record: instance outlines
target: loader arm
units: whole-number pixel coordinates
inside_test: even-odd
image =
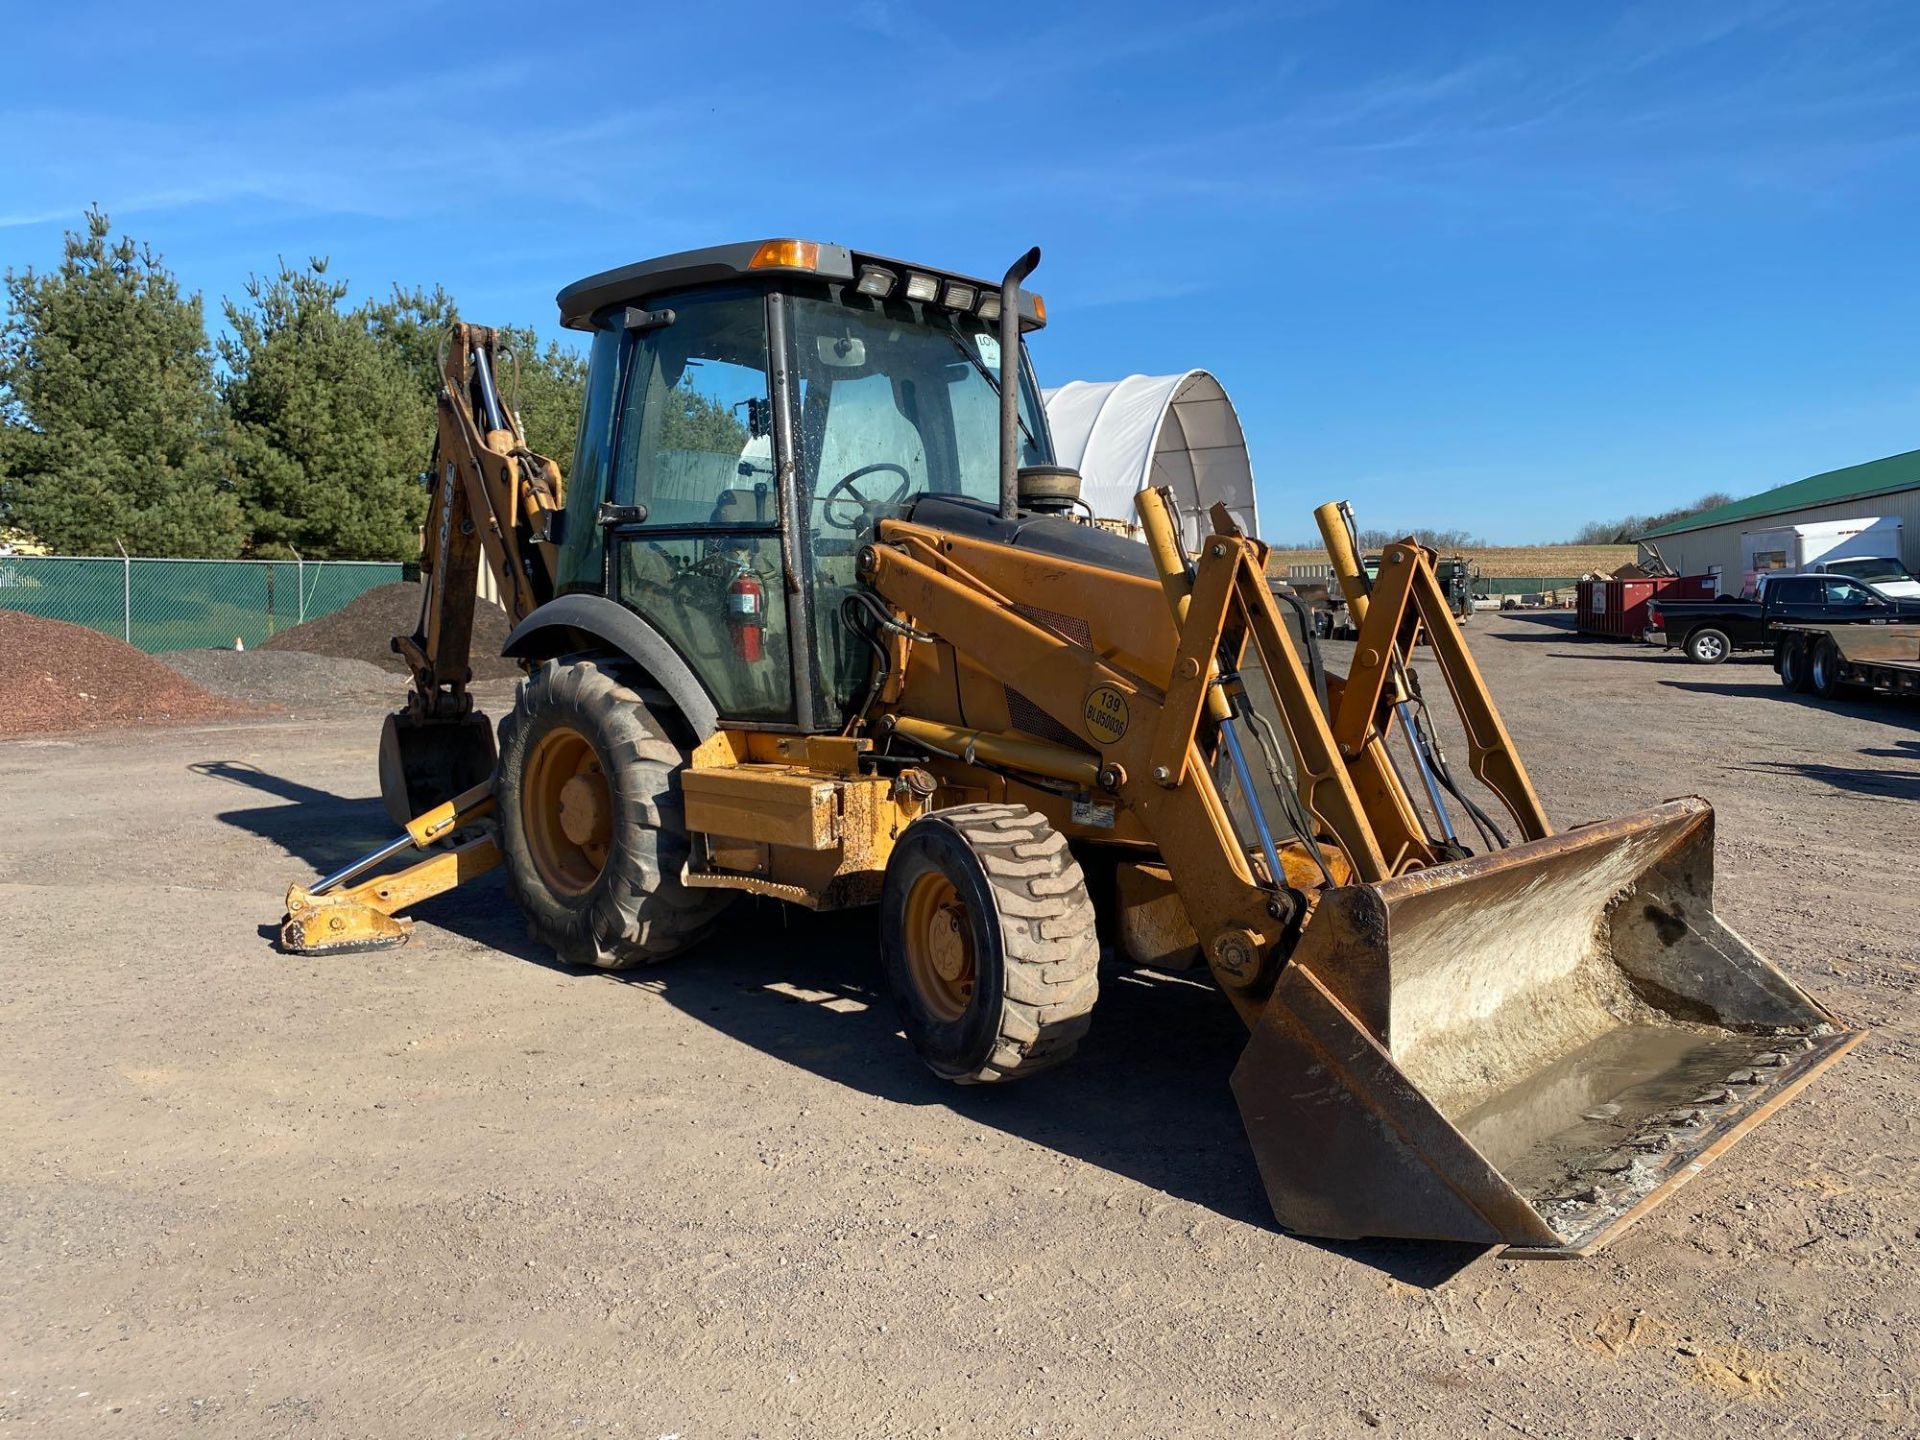
[[[1163,684],[1110,663],[1025,614],[936,540],[903,524],[862,555],[863,578],[888,602],[963,655],[993,656],[995,672],[1065,728],[1098,744],[1097,767],[1079,751],[1006,736],[969,734],[971,752],[1038,774],[1068,779],[1087,774],[1145,827],[1162,854],[1213,975],[1252,1025],[1314,903],[1314,885],[1328,870],[1371,883],[1394,873],[1376,838],[1374,825],[1326,726],[1310,681],[1264,579],[1262,547],[1237,533],[1219,533],[1206,546],[1191,577],[1172,560],[1172,523],[1163,497],[1147,491],[1140,509],[1153,552],[1164,560],[1161,585],[1178,630],[1178,646]],[[1300,832],[1252,847],[1236,831],[1209,764],[1225,716],[1249,704],[1246,673],[1257,669],[1268,677],[1283,745],[1292,759],[1293,786],[1308,822]],[[914,716],[894,716],[888,722],[899,735],[939,740]]]
[[[1208,690],[1192,680],[1201,672],[1198,656],[1212,657],[1244,563],[1242,550],[1224,551],[1203,573],[1201,596],[1190,610],[1179,665],[1189,676],[1170,693],[1097,657],[1091,651],[1020,614],[1013,603],[917,535],[907,534],[897,544],[871,546],[861,557],[868,581],[881,596],[963,654],[995,656],[1006,681],[1063,724],[1104,738],[1100,767],[1088,767],[1084,754],[1027,740],[1016,749],[991,737],[972,737],[975,754],[1002,755],[1034,773],[1070,776],[1097,768],[1096,782],[1142,820],[1165,856],[1210,962],[1224,985],[1257,1013],[1259,996],[1272,979],[1255,964],[1255,957],[1271,953],[1302,912],[1299,894],[1254,868],[1255,861],[1234,838],[1226,808],[1192,739]],[[1358,819],[1358,800],[1344,790],[1342,818]],[[914,717],[899,717],[891,728],[911,736],[917,732]],[[1173,769],[1155,758],[1164,747],[1176,757]],[[1336,765],[1330,778],[1337,788],[1345,777]]]
[[[1085,771],[1147,828],[1166,864],[1214,975],[1252,1023],[1314,901],[1314,888],[1289,880],[1322,864],[1369,885],[1437,859],[1410,797],[1383,752],[1390,721],[1368,724],[1365,744],[1338,743],[1265,581],[1262,547],[1238,533],[1227,516],[1192,568],[1179,553],[1167,499],[1151,490],[1139,497],[1140,518],[1179,637],[1169,672],[1160,684],[1116,666],[1026,615],[935,538],[901,525],[862,555],[863,577],[885,600],[963,655],[993,656],[995,672],[1065,728],[1098,744],[1098,766],[1076,751],[1008,737],[971,736],[976,754],[998,754],[1013,767],[1068,780]],[[1237,834],[1208,762],[1231,717],[1257,705],[1257,676],[1264,674],[1305,826],[1265,847]],[[1485,723],[1485,766],[1502,774],[1525,775],[1482,681],[1462,649],[1441,652],[1449,686]],[[1355,676],[1346,685],[1347,707],[1381,708],[1380,686]],[[923,721],[893,716],[895,731],[926,736]],[[1374,624],[1404,629],[1388,604],[1374,610]],[[1413,555],[1404,567],[1433,581],[1426,558]],[[1103,704],[1120,722],[1094,714]]]

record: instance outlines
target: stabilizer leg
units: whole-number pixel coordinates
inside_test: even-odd
[[[411,849],[426,850],[460,830],[486,821],[495,808],[490,779],[407,823],[406,833],[309,887],[295,885],[289,888],[281,930],[281,948],[288,953],[311,955],[360,952],[399,946],[410,938],[412,922],[397,913],[473,879],[503,862],[491,827],[451,848],[433,852],[404,870],[375,876],[345,889],[346,883]]]

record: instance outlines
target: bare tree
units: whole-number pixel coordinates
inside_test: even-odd
[[[1625,516],[1618,520],[1589,522],[1578,529],[1567,544],[1614,544],[1631,543],[1649,530],[1694,516],[1734,501],[1738,497],[1722,492],[1710,492],[1690,504],[1655,514]]]

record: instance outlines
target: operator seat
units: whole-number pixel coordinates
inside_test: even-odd
[[[777,517],[777,509],[772,489],[763,483],[750,488],[731,488],[720,491],[709,519],[711,524],[762,525],[773,523]]]

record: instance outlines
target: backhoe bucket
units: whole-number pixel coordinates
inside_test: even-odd
[[[420,721],[403,711],[388,714],[383,726],[378,755],[379,780],[386,810],[397,826],[405,827],[412,819],[481,784],[493,774],[498,758],[493,726],[484,713],[472,712],[456,719]]]
[[[1715,918],[1712,907],[1712,807],[1687,798],[1641,813],[1368,885],[1325,891],[1233,1075],[1233,1087],[1278,1219],[1290,1229],[1324,1237],[1411,1237],[1511,1246],[1511,1254],[1568,1258],[1604,1244],[1681,1186],[1860,1039]]]

